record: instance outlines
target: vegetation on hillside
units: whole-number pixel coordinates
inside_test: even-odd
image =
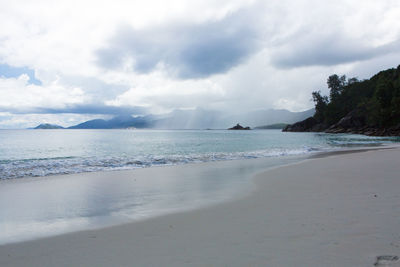
[[[366,125],[371,127],[384,128],[391,127],[400,124],[400,64],[397,69],[393,68],[380,72],[369,79],[360,81],[356,78],[347,79],[345,75],[339,76],[335,74],[330,76],[327,81],[330,92],[329,96],[323,96],[320,91],[313,92],[312,95],[316,111],[314,117],[318,123],[322,123],[328,126],[336,123],[350,112],[355,111],[364,117]]]
[[[34,129],[64,129],[64,127],[57,125],[46,123],[42,124],[41,124],[35,127]]]

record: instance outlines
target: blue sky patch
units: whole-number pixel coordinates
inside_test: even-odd
[[[41,85],[41,81],[35,78],[35,71],[27,67],[14,67],[7,64],[0,64],[0,77],[12,78],[16,78],[23,74],[24,74],[28,75],[30,79],[29,82],[30,84]]]

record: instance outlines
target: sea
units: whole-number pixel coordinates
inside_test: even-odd
[[[232,199],[254,190],[251,178],[256,174],[267,169],[300,161],[318,153],[372,147],[376,147],[398,143],[400,139],[393,137],[372,137],[348,134],[304,133],[293,133],[270,130],[235,131],[223,130],[149,130],[127,129],[105,130],[0,130],[0,245],[68,233],[82,230],[98,228],[145,219],[166,214],[195,209]]]
[[[314,133],[285,133],[278,130],[263,130],[241,131],[214,130],[123,130],[0,130],[0,179],[6,179],[66,174],[86,172],[121,170],[152,167],[152,166],[173,165],[192,163],[241,159],[276,157],[295,155],[303,155],[358,146],[377,146],[399,141],[399,138],[377,137],[371,137],[359,135]]]

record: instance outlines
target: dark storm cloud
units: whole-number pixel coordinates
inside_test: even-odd
[[[158,64],[163,64],[172,75],[181,79],[206,77],[214,74],[223,73],[242,62],[258,49],[257,37],[251,15],[246,9],[230,15],[219,21],[211,21],[201,24],[180,25],[174,24],[143,30],[136,30],[128,26],[121,27],[110,41],[108,47],[102,49],[97,52],[99,66],[115,70],[128,62],[132,62],[132,68],[139,73],[148,73],[155,69]]]
[[[327,37],[320,36],[312,40],[307,38],[304,40],[291,40],[288,44],[283,46],[283,48],[279,48],[272,58],[272,62],[276,67],[283,68],[288,68],[308,66],[329,66],[346,63],[371,59],[380,56],[399,51],[400,47],[400,42],[396,41],[388,44],[376,47],[369,47],[364,45],[362,41],[348,40],[337,35],[326,38]]]
[[[73,105],[61,108],[20,108],[22,109],[15,108],[13,109],[0,107],[0,112],[8,112],[12,114],[90,114],[113,115],[129,114],[132,115],[142,115],[147,114],[147,110],[142,107],[136,107],[122,106],[118,107],[114,106],[108,106],[100,104],[89,104],[87,105]]]

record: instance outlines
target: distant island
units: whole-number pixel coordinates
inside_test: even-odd
[[[58,125],[46,123],[42,123],[44,124],[41,124],[34,128],[35,129],[64,129],[64,127]]]
[[[323,96],[320,91],[314,91],[312,95],[315,106],[315,114],[311,117],[288,126],[282,131],[301,132],[353,133],[356,134],[363,134],[373,136],[400,136],[400,64],[396,69],[394,68],[379,72],[369,79],[361,81],[356,78],[347,79],[345,75],[339,77],[335,74],[330,76],[327,80],[328,88],[331,90],[329,96]]]
[[[315,112],[315,108],[300,112],[291,112],[287,110],[262,109],[238,113],[240,114],[229,114],[219,111],[197,108],[193,110],[175,110],[166,114],[152,114],[136,116],[131,116],[131,114],[118,115],[110,119],[103,119],[99,118],[90,120],[68,127],[64,127],[64,129],[226,129],[235,122],[239,121],[249,126],[266,125],[268,126],[282,122],[293,123],[312,116]],[[36,129],[51,129],[39,125]]]
[[[239,123],[237,125],[233,127],[228,129],[229,130],[251,130],[251,128],[249,127],[244,127],[239,124]]]
[[[121,129],[144,128],[151,128],[153,125],[152,121],[145,117],[133,117],[129,115],[121,115],[113,118],[109,120],[97,119],[91,120],[66,128],[62,127],[62,126],[45,123],[46,124],[41,124],[33,129]]]
[[[283,129],[289,125],[290,124],[284,123],[278,123],[269,125],[261,126],[254,127],[254,129]]]
[[[74,125],[67,127],[63,129],[226,129],[238,121],[250,126],[265,125],[270,125],[282,122],[293,123],[312,116],[315,112],[315,108],[299,112],[293,112],[282,109],[264,109],[256,110],[234,114],[225,113],[221,111],[207,110],[201,108],[197,108],[193,110],[175,110],[166,114],[152,114],[136,116],[131,116],[131,114],[118,115],[110,119],[105,119],[99,118],[90,120]],[[51,129],[41,126],[36,129]]]
[[[109,120],[97,119],[92,120],[73,126],[72,126],[67,129],[114,129],[135,128],[151,128],[153,125],[153,123],[145,117],[133,117],[130,115],[119,115]]]

